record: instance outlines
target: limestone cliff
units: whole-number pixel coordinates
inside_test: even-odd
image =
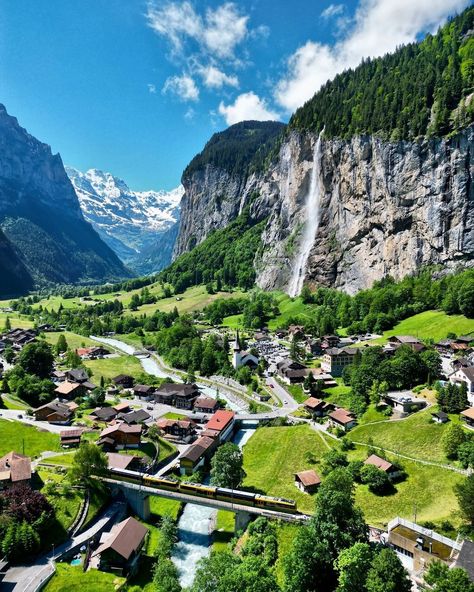
[[[182,222],[175,252],[179,254],[204,239],[212,229],[225,227],[247,204],[256,218],[269,217],[262,238],[263,250],[256,256],[257,284],[266,289],[287,289],[299,249],[307,216],[316,215],[305,207],[313,164],[319,168],[319,225],[305,270],[306,281],[319,285],[339,287],[352,294],[388,274],[399,278],[416,270],[422,265],[441,264],[450,270],[458,265],[472,265],[474,261],[474,204],[472,178],[474,170],[474,127],[469,127],[453,138],[391,143],[369,136],[356,137],[346,141],[334,139],[322,141],[319,162],[313,163],[314,134],[292,132],[282,145],[275,163],[263,173],[242,177],[208,165],[188,179],[182,204]]]

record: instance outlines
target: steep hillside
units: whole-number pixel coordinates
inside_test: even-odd
[[[251,166],[231,174],[201,156],[190,164],[191,173],[182,177],[185,190],[176,254],[181,253],[204,240],[212,230],[225,227],[247,206],[253,220],[267,219],[254,265],[257,284],[266,289],[284,289],[297,294],[303,282],[339,287],[351,293],[366,287],[387,274],[400,278],[424,265],[441,264],[447,269],[474,265],[474,202],[473,198],[474,150],[474,8],[469,8],[437,33],[418,44],[412,44],[382,58],[370,60],[330,81],[303,107],[294,114],[287,129],[279,132],[266,142],[264,156],[257,149]],[[225,131],[219,141],[225,141]]]
[[[31,276],[37,285],[53,282],[62,283],[91,282],[126,277],[129,273],[114,253],[107,247],[89,224],[83,218],[75,192],[66,174],[59,155],[52,155],[50,147],[42,143],[21,128],[16,119],[8,114],[4,106],[0,104],[0,227],[21,266],[17,264],[19,288],[29,285]],[[12,292],[12,285],[2,281],[0,290],[4,295]],[[2,265],[1,274],[6,269]]]
[[[33,286],[33,280],[24,265],[15,252],[11,244],[6,237],[4,233],[0,229],[0,275],[1,279],[0,286],[0,296],[4,298],[17,296],[28,292]]]
[[[167,257],[160,256],[151,260],[150,255],[158,241],[163,245],[162,235],[177,222],[179,215],[179,206],[184,190],[181,186],[169,192],[163,191],[146,191],[140,192],[131,190],[125,182],[109,173],[95,169],[91,169],[83,173],[71,167],[66,167],[66,171],[75,189],[85,219],[90,222],[99,235],[123,261],[142,273],[139,256],[146,251],[151,271],[157,271],[170,262],[173,243]]]

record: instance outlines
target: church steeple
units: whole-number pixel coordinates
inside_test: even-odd
[[[234,353],[235,352],[240,352],[242,348],[241,347],[239,332],[237,329],[236,337],[233,348]]]

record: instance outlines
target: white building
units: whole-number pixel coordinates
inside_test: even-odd
[[[232,364],[235,369],[246,365],[255,368],[258,364],[258,358],[249,352],[242,350],[238,330],[237,332],[236,339],[233,346],[233,357]]]
[[[454,384],[460,385],[461,383],[465,383],[467,388],[467,393],[469,404],[470,406],[474,406],[474,365],[469,367],[462,367],[457,370],[449,376],[449,381]]]

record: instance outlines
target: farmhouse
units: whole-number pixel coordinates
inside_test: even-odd
[[[89,381],[89,377],[87,373],[84,369],[72,369],[65,372],[65,377],[67,381],[74,383],[83,383]]]
[[[134,384],[134,379],[133,377],[128,375],[120,374],[112,379],[112,381],[116,386],[120,388],[127,389],[133,388]]]
[[[76,349],[76,354],[83,359],[90,359],[101,358],[105,356],[110,354],[110,351],[100,346],[94,346],[92,347],[80,348]]]
[[[356,419],[354,415],[349,411],[343,408],[339,408],[329,413],[329,423],[332,427],[341,428],[346,432],[356,425]]]
[[[117,419],[119,419],[123,421],[129,425],[137,424],[141,424],[151,419],[151,415],[142,409],[137,409],[139,410],[132,411],[128,413],[121,413],[117,415]]]
[[[80,445],[83,431],[82,429],[70,429],[72,430],[60,431],[60,445],[65,448],[76,447]]]
[[[465,384],[467,389],[467,395],[470,406],[474,406],[474,366],[470,366],[468,367],[461,367],[449,376],[449,381],[454,384],[460,385],[461,384]]]
[[[313,493],[319,486],[321,482],[320,478],[314,470],[305,470],[294,475],[295,485],[300,490],[304,493]]]
[[[64,403],[57,401],[52,401],[42,406],[41,406],[33,411],[34,416],[36,421],[46,421],[53,424],[61,424],[65,425],[70,423],[74,413],[69,404]]]
[[[470,407],[460,413],[461,419],[462,419],[470,426],[474,426],[474,407]]]
[[[114,573],[132,573],[136,571],[138,561],[140,553],[149,530],[132,516],[115,525],[110,532],[102,535],[100,542],[100,546],[92,553],[92,557],[98,557],[100,569],[105,570],[113,570]]]
[[[54,391],[58,398],[63,399],[72,400],[78,397],[81,397],[85,395],[86,390],[83,384],[72,382],[65,381],[59,384]]]
[[[192,409],[196,400],[200,395],[200,391],[196,384],[180,383],[165,383],[155,390],[154,396],[155,402],[175,406],[180,409],[184,409],[188,410]]]
[[[115,408],[111,407],[104,407],[102,408],[98,408],[91,412],[90,416],[93,420],[107,423],[112,420],[117,416],[117,412]]]
[[[147,400],[151,398],[151,397],[155,391],[155,387],[148,385],[135,385],[134,389],[134,393],[135,397],[147,399]]]
[[[98,445],[106,445],[104,447],[121,449],[126,448],[139,448],[141,441],[142,425],[128,425],[125,423],[118,423],[108,427],[101,432],[99,440],[97,442]]]
[[[323,415],[324,405],[325,407],[325,402],[322,400],[313,397],[309,397],[304,403],[305,410],[312,415],[319,417]]]
[[[389,477],[391,479],[398,477],[401,473],[399,469],[394,465],[388,461],[372,453],[364,462],[364,464],[371,465],[386,473]]]
[[[283,380],[289,384],[294,384],[303,382],[308,373],[307,367],[300,363],[295,361],[287,360],[283,360],[277,363],[277,372]]]
[[[32,471],[30,458],[16,452],[12,451],[0,458],[0,490],[13,484],[25,482],[29,482],[31,479]]]
[[[329,373],[334,377],[342,376],[343,370],[354,362],[356,355],[361,352],[356,348],[352,348],[347,347],[343,348],[329,348],[325,351],[321,365],[322,369]]]

